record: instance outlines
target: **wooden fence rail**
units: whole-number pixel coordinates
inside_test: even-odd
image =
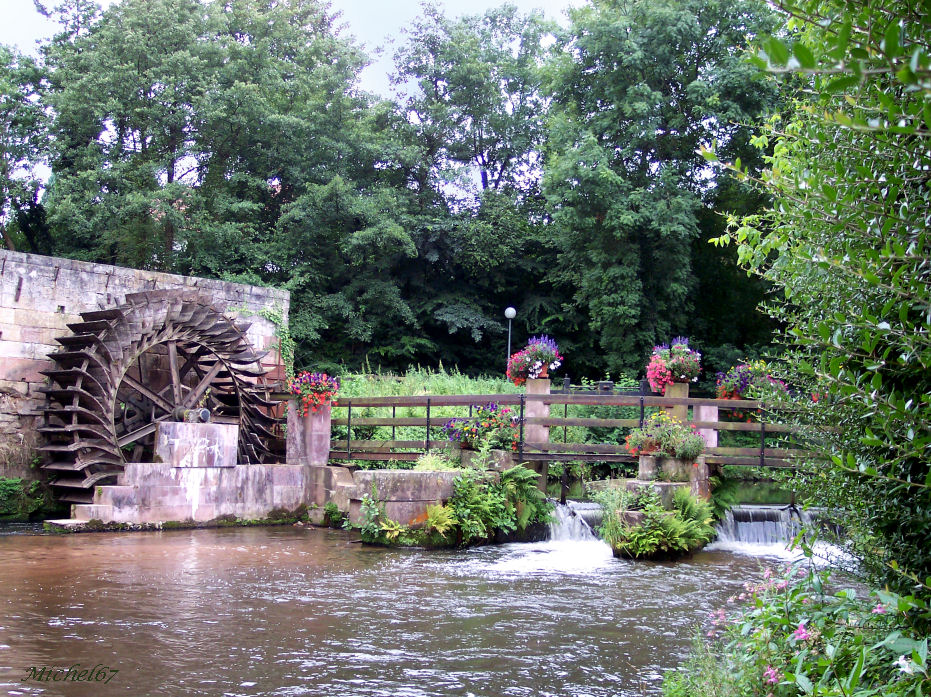
[[[793,461],[808,454],[800,447],[769,447],[766,440],[777,435],[785,442],[792,433],[791,427],[766,421],[768,414],[764,404],[754,400],[725,400],[702,398],[670,398],[647,395],[594,393],[590,394],[516,394],[403,396],[343,398],[334,403],[332,425],[346,430],[346,436],[331,441],[331,459],[340,461],[365,460],[416,460],[422,452],[450,447],[450,443],[443,438],[442,428],[451,419],[471,416],[476,406],[492,403],[513,408],[519,424],[518,460],[545,462],[632,462],[636,459],[625,451],[622,443],[568,443],[568,429],[572,427],[626,429],[642,426],[652,410],[679,406],[692,407],[693,422],[711,444],[704,459],[710,464],[773,467],[778,468],[794,467]],[[573,406],[635,408],[636,418],[568,417],[568,409]],[[717,447],[717,433],[727,431],[760,434],[759,447]],[[353,439],[353,429],[390,427],[393,435],[388,440]],[[735,410],[753,413],[757,420],[721,421],[717,414]],[[397,439],[397,428],[424,429],[424,439]],[[422,411],[423,415],[396,416],[398,408]],[[372,416],[371,410],[390,410],[390,415]],[[562,442],[549,436],[562,428]],[[536,416],[528,412],[540,413],[541,405],[544,412],[549,409],[550,415]],[[528,439],[526,431],[546,437]],[[452,418],[448,413],[450,406],[459,410]],[[553,411],[563,411],[563,417],[553,415]],[[444,415],[437,414],[437,408],[444,408]]]

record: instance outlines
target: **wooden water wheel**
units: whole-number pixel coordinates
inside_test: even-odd
[[[125,304],[114,309],[81,313],[82,322],[68,325],[73,334],[56,339],[63,348],[49,356],[56,366],[42,373],[50,377],[44,425],[40,430],[47,443],[40,448],[47,460],[42,467],[55,477],[51,483],[61,500],[80,503],[92,502],[94,485],[112,483],[127,462],[152,462],[157,423],[172,419],[177,409],[209,408],[214,422],[239,424],[239,463],[271,462],[274,420],[268,411],[275,406],[256,383],[265,373],[259,362],[265,354],[256,351],[244,335],[249,325],[232,320],[202,296],[186,291],[152,291],[127,295]]]

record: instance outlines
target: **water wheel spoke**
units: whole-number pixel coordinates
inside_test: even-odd
[[[139,393],[146,397],[158,407],[167,413],[172,413],[174,406],[170,403],[144,385],[139,382],[128,374],[123,377],[123,383],[127,385]]]
[[[134,443],[155,432],[159,423],[167,419],[167,414],[157,418],[153,421],[148,423],[132,432],[127,433],[117,439],[117,445],[122,448],[131,443]]]
[[[207,391],[213,380],[221,370],[225,367],[222,361],[218,360],[188,395],[182,400],[182,405],[188,408],[193,407]]]
[[[192,351],[188,345],[179,345],[178,350],[184,357],[184,361],[179,370],[181,379],[184,380],[190,371],[193,369],[199,378],[203,373],[198,364],[205,357],[210,355],[210,352],[200,346],[194,345]]]
[[[167,343],[171,381],[174,404],[182,404],[183,398],[182,385],[178,361],[178,349],[176,341],[168,341]]]

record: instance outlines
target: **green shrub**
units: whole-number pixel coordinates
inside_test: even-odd
[[[413,467],[414,471],[444,471],[460,469],[461,467],[460,463],[454,460],[445,452],[432,451],[423,454],[419,457]]]
[[[48,493],[47,488],[37,481],[30,481],[19,478],[8,478],[0,477],[0,519],[24,519],[50,506],[51,502]]]
[[[522,531],[529,525],[535,523],[546,523],[550,522],[553,505],[537,487],[538,474],[522,466],[517,466],[502,473],[500,477],[500,488],[507,502],[508,507],[513,513],[517,530]]]
[[[346,517],[344,513],[340,511],[337,505],[334,502],[330,501],[324,505],[324,521],[329,527],[336,528],[340,528],[344,527]]]
[[[598,533],[612,548],[616,556],[635,559],[661,559],[672,558],[695,551],[714,538],[713,516],[710,504],[694,497],[683,487],[674,493],[672,508],[668,510],[663,507],[659,495],[653,487],[642,487],[637,494],[616,490],[609,490],[596,494],[595,499],[604,509],[603,523],[598,527]],[[642,513],[642,520],[635,524],[626,523],[620,518],[625,511],[637,511]]]
[[[460,543],[466,545],[485,541],[491,538],[497,530],[512,532],[516,529],[516,519],[500,487],[495,485],[475,471],[465,471],[454,481],[454,493],[448,504],[456,519],[459,532]]]

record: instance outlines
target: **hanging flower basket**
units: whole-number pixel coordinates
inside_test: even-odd
[[[339,379],[324,372],[312,372],[303,371],[288,383],[289,392],[297,397],[297,407],[301,415],[305,416],[309,413],[316,413],[323,407],[328,407],[338,397]]]
[[[666,386],[673,383],[685,383],[696,382],[701,372],[701,353],[690,348],[688,344],[688,339],[681,337],[675,337],[670,345],[663,344],[654,347],[646,371],[648,381],[652,390],[665,395]]]
[[[545,335],[537,337],[532,337],[525,348],[511,356],[508,362],[507,377],[517,386],[521,386],[529,379],[545,378],[549,376],[549,371],[554,371],[561,365],[563,358],[559,352],[555,340]]]

